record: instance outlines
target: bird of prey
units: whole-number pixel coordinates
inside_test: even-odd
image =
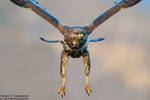
[[[88,43],[91,42],[96,42],[104,40],[104,38],[90,39],[89,36],[95,28],[96,28],[113,15],[118,12],[123,8],[128,8],[133,6],[143,0],[120,0],[114,3],[114,4],[111,8],[107,10],[102,14],[97,17],[92,23],[86,26],[81,27],[79,26],[69,26],[63,25],[50,13],[37,2],[38,1],[32,0],[9,0],[11,1],[15,4],[21,7],[30,9],[36,13],[47,21],[60,31],[64,37],[64,39],[62,40],[47,40],[43,38],[39,38],[42,40],[49,43],[62,43],[63,45],[63,50],[61,56],[60,73],[62,80],[62,85],[58,93],[63,97],[64,96],[66,92],[65,84],[66,76],[65,78],[67,63],[69,57],[76,58],[78,58],[82,56],[84,65],[86,83],[85,86],[85,91],[89,96],[92,91],[92,90],[89,84],[88,79],[89,74],[91,66],[90,61],[90,55],[88,49]]]

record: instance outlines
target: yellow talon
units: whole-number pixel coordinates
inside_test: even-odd
[[[85,90],[88,96],[89,96],[92,91],[92,90],[88,84],[85,88]]]
[[[92,90],[89,85],[88,82],[88,76],[86,76],[86,83],[85,90],[88,95],[89,96],[92,91]]]
[[[62,95],[61,96],[61,97],[65,96],[66,91],[65,86],[62,86],[59,91],[58,94]]]
[[[62,87],[60,89],[58,93],[59,95],[60,93],[61,97],[65,96],[66,91],[65,84],[65,77],[63,77]]]

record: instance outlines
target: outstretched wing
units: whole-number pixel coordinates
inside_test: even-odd
[[[106,38],[98,38],[94,39],[90,39],[89,42],[97,42],[102,41]]]
[[[41,40],[45,42],[52,43],[60,43],[62,41],[60,40],[47,40],[41,37],[40,38]]]
[[[131,7],[140,2],[141,1],[143,0],[119,0],[119,1],[115,3],[115,5],[106,11],[101,15],[96,18],[93,22],[91,22],[93,23],[88,26],[86,26],[84,27],[88,34],[89,34],[96,28],[109,18],[113,15],[121,10],[121,8],[126,8]]]
[[[56,18],[52,15],[44,8],[36,1],[34,0],[9,0],[11,1],[15,4],[21,7],[28,8],[30,9],[39,15],[46,20],[55,27],[62,33],[64,34],[66,27],[61,24],[60,23]]]

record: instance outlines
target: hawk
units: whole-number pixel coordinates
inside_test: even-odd
[[[47,21],[60,31],[64,37],[64,39],[62,40],[47,40],[43,38],[39,38],[42,40],[49,43],[62,43],[63,45],[63,50],[61,56],[60,73],[62,80],[62,85],[58,93],[63,97],[64,96],[66,92],[65,84],[66,76],[65,78],[67,63],[69,57],[76,58],[78,58],[82,56],[84,65],[86,83],[85,86],[85,91],[89,96],[92,91],[92,90],[89,84],[88,79],[89,74],[91,66],[90,61],[90,55],[88,49],[88,43],[91,42],[96,42],[104,40],[104,38],[90,39],[89,36],[95,28],[96,28],[113,15],[118,12],[123,8],[128,8],[133,6],[143,0],[120,0],[114,3],[114,4],[111,8],[107,10],[102,14],[97,17],[92,23],[86,26],[81,27],[79,26],[69,26],[63,25],[50,13],[37,2],[38,1],[32,0],[9,0],[11,1],[15,4],[21,7],[30,9],[36,13]]]

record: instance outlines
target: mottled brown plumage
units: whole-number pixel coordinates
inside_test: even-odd
[[[90,62],[90,58],[88,50],[88,43],[91,42],[96,42],[104,40],[104,38],[90,39],[89,38],[89,34],[96,28],[113,15],[118,12],[123,8],[127,8],[133,6],[143,0],[119,0],[119,1],[115,3],[115,5],[96,18],[90,25],[81,27],[77,26],[78,27],[71,27],[62,25],[57,19],[44,8],[36,1],[34,0],[9,0],[11,1],[17,5],[21,7],[28,8],[30,9],[39,15],[51,24],[61,32],[64,36],[64,40],[46,40],[43,38],[39,38],[42,40],[46,42],[52,43],[56,43],[59,42],[63,44],[63,51],[61,55],[60,74],[62,78],[62,86],[59,91],[59,94],[60,92],[61,96],[64,96],[66,91],[65,86],[65,78],[67,63],[69,57],[76,58],[78,58],[82,56],[84,65],[86,80],[85,91],[89,96],[92,90],[89,85],[88,81],[88,77],[90,70],[91,66]]]

